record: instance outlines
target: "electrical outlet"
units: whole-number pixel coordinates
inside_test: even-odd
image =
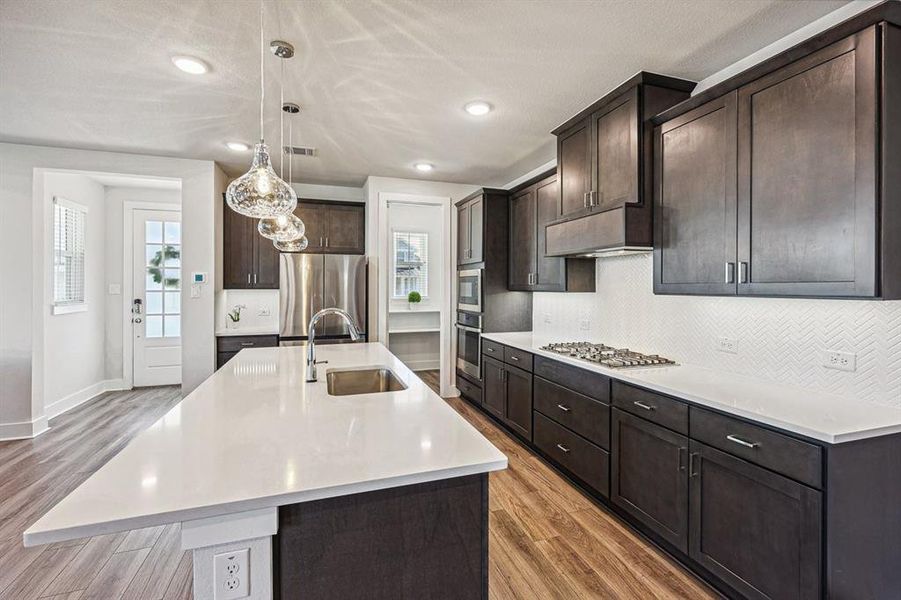
[[[724,337],[717,338],[716,349],[721,352],[736,354],[738,353],[738,340],[736,339]]]
[[[258,312],[258,316],[267,316],[267,317],[271,315],[271,309],[267,306],[259,306]]]
[[[823,366],[826,368],[852,372],[856,370],[856,354],[854,353],[835,350],[825,350],[823,357]]]
[[[543,320],[544,324],[551,324],[551,322],[552,322],[550,313],[545,312],[544,314],[543,312]]]
[[[579,323],[579,327],[580,331],[589,331],[591,327],[591,323],[589,319],[582,319]]]
[[[249,560],[249,548],[241,549],[214,555],[214,600],[234,600],[249,597],[249,579],[250,575]]]

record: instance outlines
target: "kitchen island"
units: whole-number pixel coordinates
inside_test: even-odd
[[[213,569],[214,555],[249,549],[249,571],[240,584],[249,584],[249,598],[272,598],[274,588],[282,599],[328,596],[487,598],[487,472],[506,468],[507,459],[380,343],[321,346],[318,350],[320,381],[305,383],[304,347],[245,349],[23,533],[27,546],[178,522],[183,523],[182,547],[194,550],[195,598],[213,598],[213,586],[222,581]],[[406,386],[404,390],[340,396],[328,394],[328,372],[375,367],[389,369]]]

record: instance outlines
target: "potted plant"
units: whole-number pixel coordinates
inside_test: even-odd
[[[422,298],[420,293],[416,291],[411,291],[408,295],[409,310],[414,310],[416,305],[421,302]]]
[[[238,304],[240,305],[235,305],[231,311],[226,314],[228,319],[227,324],[230,328],[237,328],[241,317],[241,313],[242,309],[246,308],[245,305]]]

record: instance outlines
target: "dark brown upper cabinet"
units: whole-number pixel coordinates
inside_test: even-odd
[[[598,255],[615,251],[651,247],[653,239],[650,197],[652,132],[645,119],[688,98],[695,84],[684,80],[641,72],[553,131],[557,141],[560,216],[547,226],[547,254],[551,256]]]
[[[655,293],[729,294],[735,291],[736,264],[737,130],[736,94],[734,92],[695,109],[657,128],[655,132],[655,178],[657,187],[655,207]]]
[[[238,214],[227,206],[223,197],[224,206],[223,221],[223,288],[228,289],[279,289],[279,252],[273,245],[272,241],[260,235],[257,229],[258,220]]]
[[[546,256],[546,226],[561,216],[560,201],[556,174],[552,173],[533,183],[528,183],[510,192],[509,275],[509,289],[525,291],[556,291],[595,292],[595,265],[593,259],[572,259]]]
[[[308,243],[305,253],[340,254],[365,254],[365,205],[357,203],[346,203],[322,201],[301,200],[294,213],[304,221]]]
[[[484,201],[480,193],[457,206],[458,216],[458,265],[465,265],[483,262],[484,230]]]
[[[882,11],[868,11],[655,117],[655,207],[656,211],[655,293],[901,299],[901,80],[901,29],[886,21],[873,22],[898,9],[888,5]]]

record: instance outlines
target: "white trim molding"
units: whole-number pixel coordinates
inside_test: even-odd
[[[64,413],[104,393],[112,391],[120,391],[130,389],[125,383],[123,379],[110,379],[101,381],[86,387],[45,406],[45,414],[47,419],[51,419]]]
[[[7,441],[27,439],[32,439],[49,430],[48,419],[46,416],[42,416],[32,421],[8,423],[0,423],[0,441]]]

